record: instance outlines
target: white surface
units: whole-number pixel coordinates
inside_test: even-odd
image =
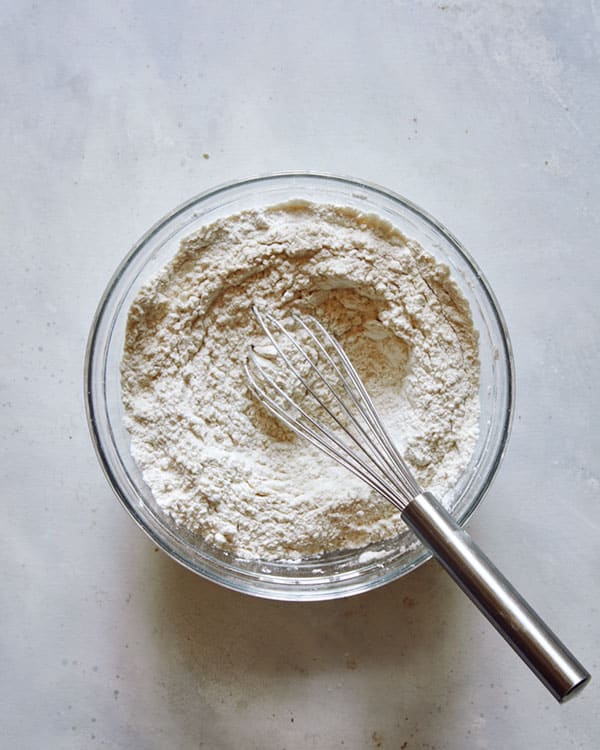
[[[575,701],[559,707],[433,563],[382,590],[350,600],[300,606],[253,600],[206,583],[158,552],[113,498],[96,462],[85,425],[81,380],[85,340],[97,301],[117,263],[148,226],[184,199],[223,181],[269,171],[311,169],[361,176],[401,192],[441,219],[475,255],[499,297],[512,336],[517,368],[517,411],[508,455],[487,500],[470,526],[473,533],[594,674],[598,669],[600,579],[599,428],[599,180],[598,161],[600,10],[595,0],[585,3],[311,2],[4,4],[1,12],[2,126],[2,371],[0,397],[3,502],[0,727],[9,748],[287,748],[598,748],[600,676]]]

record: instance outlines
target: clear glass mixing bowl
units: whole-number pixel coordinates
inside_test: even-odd
[[[398,538],[358,550],[344,551],[295,564],[242,560],[202,541],[178,526],[161,512],[130,453],[129,438],[123,423],[119,368],[129,307],[141,286],[167,263],[177,251],[181,239],[214,220],[247,209],[299,198],[317,202],[334,203],[377,214],[417,241],[433,256],[447,264],[471,307],[475,324],[480,333],[481,399],[480,437],[470,464],[446,500],[459,523],[465,523],[482,500],[498,468],[508,440],[513,404],[513,364],[508,334],[495,297],[474,260],[439,222],[404,198],[378,186],[351,179],[313,173],[286,173],[244,180],[215,188],[186,202],[152,227],[127,255],[112,278],[99,305],[90,334],[86,356],[85,381],[87,411],[90,430],[100,463],[116,495],[141,528],[167,553],[189,569],[224,586],[253,595],[282,600],[322,600],[360,593],[387,583],[415,569],[431,555],[408,531]]]

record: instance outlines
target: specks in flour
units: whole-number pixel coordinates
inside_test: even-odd
[[[383,220],[346,207],[293,202],[220,219],[185,239],[173,260],[140,291],[130,309],[122,365],[122,393],[132,453],[159,506],[175,521],[206,540],[241,557],[268,560],[296,560],[393,537],[404,528],[398,512],[359,481],[272,418],[249,392],[242,365],[249,345],[264,343],[250,308],[253,303],[282,314],[293,309],[314,315],[340,339],[385,417],[391,433],[422,485],[441,496],[456,482],[471,456],[478,435],[479,397],[478,339],[467,303],[445,267]]]

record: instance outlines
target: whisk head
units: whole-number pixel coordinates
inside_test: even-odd
[[[253,311],[269,342],[267,347],[252,346],[245,364],[249,384],[260,401],[289,428],[308,440],[361,479],[373,489],[401,510],[422,490],[393,443],[358,374],[338,341],[313,316],[292,314],[286,326],[271,314],[253,307]]]

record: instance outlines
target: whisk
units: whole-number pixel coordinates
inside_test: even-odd
[[[245,366],[249,384],[260,401],[288,427],[314,444],[361,479],[400,510],[403,521],[429,549],[455,581],[544,684],[559,702],[563,702],[583,688],[590,679],[590,674],[548,627],[431,493],[422,489],[392,441],[361,380],[339,342],[313,317],[294,314],[285,326],[273,315],[254,307],[253,311],[269,342],[267,347],[251,347]]]

